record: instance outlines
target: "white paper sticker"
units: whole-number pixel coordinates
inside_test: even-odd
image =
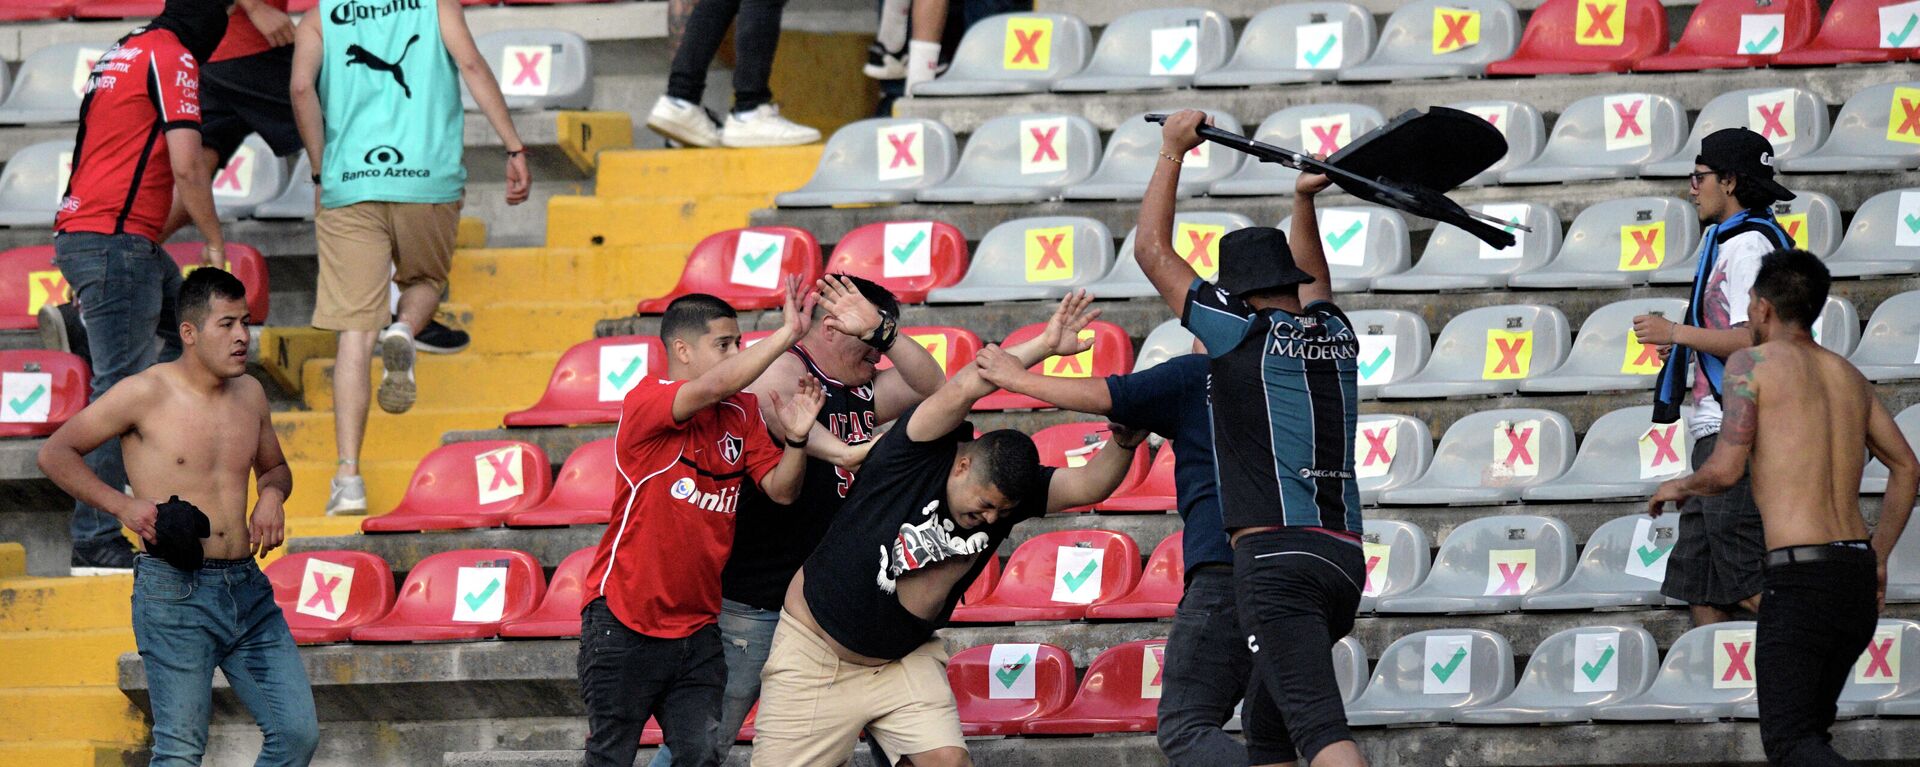
[[[551,92],[552,59],[557,45],[509,45],[504,47],[502,59],[503,75],[500,81],[501,92],[505,95],[534,96],[544,96]]]
[[[1400,425],[1396,419],[1372,422],[1361,422],[1356,428],[1355,451],[1355,467],[1356,477],[1362,479],[1385,476],[1390,472],[1397,453],[1397,431]]]
[[[452,620],[458,622],[498,622],[503,614],[509,569],[504,567],[460,567],[457,573],[455,600]]]
[[[1429,635],[1424,640],[1422,693],[1427,695],[1446,694],[1464,694],[1471,691],[1472,666],[1471,635]]]
[[[915,122],[881,129],[876,132],[876,149],[877,155],[876,178],[880,181],[890,181],[923,177],[925,173],[924,162],[925,131],[923,123]]]
[[[1755,629],[1725,629],[1713,631],[1713,689],[1750,689],[1755,687],[1756,659],[1753,652]]]
[[[1572,690],[1577,693],[1613,692],[1618,690],[1618,656],[1620,640],[1620,632],[1607,632],[1575,635],[1574,669]]]
[[[1537,583],[1536,572],[1536,552],[1532,549],[1495,549],[1488,552],[1487,580],[1484,595],[1524,595],[1532,592]]]
[[[1030,700],[1036,698],[1035,687],[1036,672],[1035,664],[1039,657],[1039,644],[993,644],[990,651],[989,699],[1005,699]]]
[[[1508,125],[1510,121],[1510,107],[1502,105],[1472,106],[1463,110],[1487,121],[1502,133],[1503,137],[1508,135]]]
[[[909,278],[929,276],[931,272],[932,222],[887,223],[883,228],[882,274],[886,278]]]
[[[1687,453],[1686,436],[1679,422],[1667,424],[1653,424],[1638,438],[1637,453],[1640,480],[1671,476],[1682,472],[1690,466]]]
[[[1780,53],[1784,43],[1784,14],[1742,14],[1740,21],[1740,35],[1736,44],[1737,49],[1731,53],[1738,55],[1768,55]]]
[[[1391,544],[1363,543],[1363,553],[1365,568],[1365,583],[1362,593],[1364,597],[1377,597],[1386,583],[1391,561]]]
[[[1210,142],[1203,142],[1189,150],[1184,159],[1184,166],[1189,169],[1205,169],[1210,167],[1212,151]]]
[[[1897,684],[1901,677],[1902,631],[1898,625],[1879,625],[1868,646],[1856,662],[1852,681],[1857,684],[1886,685]]]
[[[1151,31],[1149,75],[1160,76],[1191,75],[1196,73],[1200,53],[1198,49],[1198,27],[1194,25],[1183,25],[1176,27],[1155,29]]]
[[[1022,120],[1019,125],[1021,169],[1022,175],[1061,172],[1066,170],[1069,134],[1067,117]]]
[[[258,170],[259,155],[252,146],[243,144],[237,148],[227,164],[218,170],[212,183],[212,193],[216,198],[231,199],[243,199],[251,195]]]
[[[1920,47],[1920,2],[1910,2],[1894,5],[1884,6],[1878,9],[1879,21],[1879,33],[1877,40],[1880,48],[1907,48]]]
[[[1357,360],[1358,384],[1365,385],[1383,384],[1393,380],[1397,354],[1397,336],[1392,334],[1357,334],[1359,353]]]
[[[45,423],[49,419],[54,397],[51,374],[42,372],[0,372],[0,423]]]
[[[1651,110],[1648,97],[1643,94],[1625,94],[1604,97],[1602,105],[1604,149],[1609,152],[1629,148],[1650,146],[1652,142]]]
[[[1076,604],[1088,604],[1099,598],[1101,592],[1104,549],[1061,545],[1058,549],[1051,597],[1054,602]]]
[[[1492,437],[1494,473],[1513,478],[1529,478],[1539,476],[1539,434],[1541,423],[1538,419],[1514,422],[1501,421],[1495,424]]]
[[[1664,539],[1659,536],[1659,531],[1672,528],[1656,528],[1652,519],[1643,518],[1636,521],[1626,556],[1624,574],[1642,578],[1657,584],[1664,583],[1669,555],[1675,544],[1677,532],[1672,532]]]
[[[1371,217],[1364,211],[1334,209],[1329,208],[1318,211],[1319,225],[1327,260],[1330,264],[1357,267],[1364,266]]]
[[[1893,227],[1895,234],[1894,241],[1895,247],[1920,247],[1920,192],[1904,191],[1899,194],[1895,221]]]
[[[734,284],[771,290],[779,286],[786,242],[786,238],[782,235],[746,230],[738,233],[729,280]]]
[[[479,504],[483,506],[520,497],[524,492],[522,449],[518,444],[504,447],[476,455],[474,459]]]
[[[600,347],[598,363],[598,402],[620,402],[642,380],[648,376],[649,370],[648,347],[644,344],[610,345]]]
[[[1499,225],[1514,236],[1515,240],[1514,244],[1505,248],[1498,248],[1484,241],[1479,242],[1479,255],[1482,260],[1517,260],[1523,256],[1529,232],[1519,228],[1527,222],[1530,206],[1523,204],[1487,204],[1480,207],[1480,211],[1505,223]]]
[[[1786,153],[1796,137],[1795,90],[1783,89],[1750,95],[1747,100],[1747,120],[1749,129],[1760,134],[1772,144],[1775,156]]]
[[[1353,118],[1351,114],[1343,113],[1318,117],[1301,118],[1299,128],[1303,150],[1310,155],[1333,155],[1353,140]]]
[[[354,573],[353,568],[317,558],[308,558],[306,562],[294,612],[330,620],[338,620],[348,607]]]
[[[1156,700],[1162,697],[1163,688],[1164,656],[1165,644],[1147,645],[1142,655],[1141,683],[1140,698],[1148,700]]]
[[[1327,22],[1301,25],[1295,28],[1296,57],[1295,68],[1305,70],[1328,70],[1339,69],[1343,64],[1343,48],[1341,44],[1342,22]]]

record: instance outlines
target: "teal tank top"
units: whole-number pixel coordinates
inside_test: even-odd
[[[437,0],[322,0],[316,12],[322,14],[323,58],[318,84],[327,137],[322,166],[322,206],[336,208],[361,202],[444,203],[460,200],[466,177],[463,161],[463,120],[458,71],[441,38]]]

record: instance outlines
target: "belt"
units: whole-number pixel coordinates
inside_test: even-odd
[[[1765,562],[1767,566],[1774,567],[1792,564],[1828,561],[1857,561],[1864,558],[1870,561],[1874,555],[1864,542],[1834,542],[1836,543],[1787,547],[1768,551]]]

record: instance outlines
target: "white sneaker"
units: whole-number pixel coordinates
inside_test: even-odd
[[[332,479],[330,485],[330,496],[324,512],[329,516],[348,515],[362,515],[366,513],[367,507],[366,492],[364,478],[360,476],[354,476],[343,480],[337,477]]]
[[[657,101],[647,119],[647,127],[658,133],[683,145],[702,147],[716,147],[721,145],[721,132],[717,121],[712,114],[702,106],[668,96],[662,95]]]
[[[407,412],[415,402],[417,392],[413,373],[416,351],[410,329],[404,323],[395,322],[382,331],[378,337],[377,346],[384,368],[383,376],[377,395],[379,406],[388,413],[398,414]]]
[[[730,113],[721,134],[723,146],[736,148],[794,146],[818,142],[822,136],[817,129],[795,123],[782,117],[776,104],[767,103],[745,113]]]
[[[906,78],[907,67],[906,54],[904,48],[898,51],[890,51],[877,41],[869,45],[867,62],[863,67],[863,73],[869,78],[882,81],[899,80]]]

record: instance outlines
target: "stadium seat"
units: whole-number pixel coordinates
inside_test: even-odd
[[[1025,204],[1057,199],[1067,187],[1083,181],[1093,173],[1102,151],[1098,128],[1082,116],[1058,114],[1021,114],[991,118],[970,134],[952,174],[941,184],[918,191],[916,201],[929,203]]]
[[[1337,79],[1342,82],[1380,82],[1436,78],[1480,76],[1489,63],[1510,58],[1518,45],[1521,24],[1514,8],[1503,0],[1422,0],[1399,6],[1386,21],[1373,54],[1365,63],[1339,71]]]
[[[246,291],[246,302],[248,309],[247,324],[266,325],[270,314],[270,281],[264,256],[253,246],[228,240],[225,246],[229,272],[242,283]],[[181,269],[184,276],[202,265],[204,244],[197,242],[171,242],[164,249]]]
[[[1826,194],[1802,190],[1795,192],[1795,200],[1774,203],[1772,208],[1776,221],[1793,241],[1796,247],[1819,255],[1824,259],[1830,259],[1840,246],[1842,239],[1841,215],[1837,203]]]
[[[87,405],[90,395],[90,369],[87,361],[73,354],[52,350],[21,349],[17,350],[0,350],[0,438],[37,437],[49,435]]]
[[[1539,154],[1547,141],[1544,121],[1538,110],[1531,105],[1517,101],[1495,100],[1462,102],[1446,105],[1450,108],[1471,113],[1486,119],[1500,131],[1507,141],[1507,152],[1501,159],[1466,182],[1461,186],[1485,186],[1497,184],[1501,173],[1508,169],[1531,163]]]
[[[1176,459],[1168,441],[1154,456],[1145,475],[1136,483],[1129,484],[1123,480],[1123,486],[1115,491],[1108,499],[1096,504],[1096,509],[1103,512],[1163,512],[1177,510],[1178,504],[1174,469]],[[1156,557],[1160,554],[1156,548]]]
[[[1056,356],[1034,365],[1030,370],[1047,375],[1076,378],[1095,378],[1132,372],[1133,352],[1131,341],[1124,329],[1111,323],[1097,320],[1081,331],[1081,338],[1090,338],[1093,342],[1093,348],[1074,356]],[[1048,404],[1037,399],[1001,390],[981,399],[973,406],[975,411],[1050,408]],[[1012,346],[1039,335],[1044,328],[1044,322],[1018,328],[1004,340],[1003,345]]]
[[[1679,535],[1677,514],[1665,514],[1656,520],[1639,513],[1607,520],[1588,538],[1572,577],[1558,587],[1526,596],[1520,604],[1524,610],[1562,610],[1628,607],[1658,607],[1669,603],[1659,590],[1664,580],[1670,553]]]
[[[1810,154],[1780,161],[1776,167],[1784,173],[1842,173],[1858,171],[1889,171],[1910,170],[1920,165],[1920,80],[1878,85],[1864,89],[1849,98],[1833,121],[1831,134],[1823,145]]]
[[[690,253],[676,285],[666,296],[639,301],[636,311],[640,314],[663,314],[674,298],[691,293],[704,293],[720,297],[735,309],[743,311],[779,308],[784,300],[783,276],[798,276],[804,285],[812,285],[821,275],[821,250],[813,235],[804,229],[787,226],[765,226],[721,231],[703,238]]]
[[[496,77],[509,110],[557,110],[590,108],[593,97],[592,54],[587,41],[573,32],[557,29],[534,29],[514,28],[477,35],[474,42]],[[477,112],[478,106],[462,84],[463,105],[466,111]]]
[[[1811,153],[1826,140],[1830,128],[1827,104],[1820,96],[1804,88],[1774,87],[1731,91],[1715,97],[1701,109],[1683,146],[1675,154],[1646,165],[1641,176],[1682,178],[1693,172],[1704,137],[1726,128],[1745,128],[1761,135],[1772,143],[1774,160],[1785,160]]]
[[[931,289],[923,300],[933,304],[1058,299],[1076,288],[1090,285],[1111,269],[1114,260],[1112,235],[1104,224],[1092,218],[1048,216],[1005,221],[993,227],[982,237],[963,278],[953,285]]]
[[[598,547],[589,546],[573,552],[563,559],[548,582],[546,592],[538,608],[523,617],[504,623],[499,634],[506,638],[561,638],[578,637],[581,632],[581,614],[587,591],[585,582]]]
[[[1157,729],[1157,708],[1163,687],[1165,639],[1152,639],[1129,642],[1105,651],[1092,661],[1071,704],[1054,715],[1030,719],[1021,726],[1022,733],[1030,735],[1061,735],[1118,732],[1151,732]]]
[[[1920,626],[1913,621],[1881,618],[1875,638],[1856,666],[1856,674],[1843,689],[1838,703],[1841,716],[1864,716],[1863,707],[1869,705],[1879,716],[1920,716],[1920,664],[1909,660],[1892,669],[1894,657],[1913,658],[1916,650],[1920,650]]]
[[[1593,310],[1583,323],[1566,362],[1551,371],[1522,382],[1518,390],[1530,394],[1575,394],[1595,392],[1652,389],[1655,377],[1664,364],[1655,346],[1639,344],[1634,335],[1632,325],[1635,317],[1652,314],[1683,322],[1686,312],[1686,301],[1676,298],[1640,298],[1614,302]]]
[[[1865,467],[1861,487],[1862,494],[1884,494],[1890,471],[1877,459],[1871,459]],[[1910,445],[1920,445],[1920,405],[1914,405],[1902,410],[1895,416],[1895,420]]]
[[[524,442],[498,440],[455,443],[438,447],[421,460],[400,503],[386,515],[366,518],[360,526],[365,533],[485,528],[501,526],[509,514],[538,506],[548,493],[553,474],[543,449]]]
[[[62,273],[52,265],[53,250],[51,245],[35,245],[0,251],[0,330],[29,330],[37,327],[36,315],[42,305],[66,303],[71,290]]]
[[[1059,621],[1084,619],[1089,604],[1117,601],[1133,590],[1141,575],[1140,553],[1133,539],[1122,533],[1103,530],[1065,530],[1039,534],[1020,545],[1009,557],[1000,579],[986,600],[956,608],[951,620],[964,623],[997,623],[1023,621]]]
[[[1408,310],[1359,310],[1348,313],[1360,345],[1357,374],[1358,395],[1363,399],[1374,398],[1381,386],[1411,378],[1426,364],[1431,351],[1431,335],[1425,322],[1419,315]]]
[[[231,222],[252,216],[260,206],[277,198],[287,184],[288,165],[285,160],[274,155],[273,150],[256,134],[248,136],[225,165],[216,172],[211,188],[217,212],[222,222]]]
[[[1652,684],[1645,692],[1624,702],[1600,706],[1593,710],[1593,719],[1601,721],[1708,721],[1730,717],[1738,704],[1755,699],[1755,624],[1750,621],[1728,621],[1690,629],[1672,643]]]
[[[1203,279],[1212,279],[1218,274],[1219,240],[1227,234],[1253,225],[1253,221],[1244,215],[1224,212],[1176,212],[1171,240],[1177,255],[1186,260]],[[1106,276],[1087,288],[1097,299],[1137,298],[1156,298],[1160,295],[1141,269],[1135,256],[1137,227],[1128,232],[1113,266]]]
[[[1161,144],[1161,125],[1145,122],[1144,113],[1127,118],[1114,130],[1105,146],[1100,164],[1092,176],[1067,188],[1063,195],[1065,200],[1106,200],[1135,201],[1141,199],[1159,158]],[[1241,165],[1245,155],[1204,142],[1185,155],[1182,175],[1175,194],[1182,199],[1205,193],[1215,181],[1231,176]],[[1235,133],[1243,130],[1232,114],[1209,113],[1218,129]]]
[[[1763,67],[1776,54],[1804,47],[1813,37],[1819,21],[1820,8],[1816,0],[1781,0],[1760,5],[1751,0],[1702,0],[1694,9],[1679,39],[1668,53],[1643,59],[1633,67],[1635,72],[1666,72]]]
[[[1000,556],[989,556],[987,565],[963,593],[959,605],[967,605],[977,603],[986,599],[997,585],[1003,572],[1003,568]]]
[[[1892,296],[1878,305],[1866,326],[1858,346],[1848,359],[1870,380],[1876,382],[1920,378],[1920,320],[1920,291],[1911,291]]]
[[[1381,279],[1406,271],[1412,263],[1407,221],[1400,212],[1378,205],[1317,207],[1316,213],[1323,246],[1332,278],[1332,289],[1337,293],[1366,291]],[[1291,233],[1292,216],[1288,214],[1277,226],[1284,232]]]
[[[1349,2],[1309,2],[1268,7],[1248,19],[1233,56],[1223,68],[1195,76],[1195,87],[1239,87],[1331,81],[1340,68],[1363,61],[1371,51],[1376,31],[1371,13]]]
[[[299,644],[323,644],[347,641],[353,629],[385,616],[393,607],[395,600],[394,580],[388,564],[376,554],[359,551],[322,551],[285,554],[268,564],[264,569],[295,642]]]
[[[1155,547],[1136,586],[1124,596],[1113,601],[1088,606],[1085,617],[1094,620],[1153,620],[1172,618],[1183,594],[1185,573],[1182,543],[1184,534],[1182,530],[1165,538]]]
[[[61,140],[32,144],[16,151],[0,171],[0,226],[48,228],[53,225],[66,188],[71,169],[73,142]]]
[[[1081,72],[1056,80],[1050,88],[1057,93],[1086,93],[1163,90],[1191,87],[1195,75],[1221,68],[1233,49],[1233,28],[1226,16],[1216,11],[1193,8],[1148,8],[1118,17],[1105,26],[1090,61]]]
[[[903,326],[898,329],[899,336],[908,338],[924,347],[940,366],[944,374],[950,377],[971,361],[981,348],[981,342],[973,332],[964,328],[945,326]],[[876,369],[883,370],[893,367],[891,361],[883,356]]]
[[[1561,112],[1540,156],[1530,163],[1504,171],[1500,177],[1503,184],[1520,184],[1633,178],[1647,163],[1673,156],[1680,148],[1687,132],[1685,107],[1669,96],[1646,93],[1621,93],[1581,98]]]
[[[1376,609],[1378,599],[1407,593],[1424,581],[1429,573],[1431,545],[1425,531],[1416,524],[1402,521],[1370,519],[1364,521],[1363,543],[1366,571],[1359,611],[1368,614]]]
[[[1521,381],[1557,368],[1566,358],[1570,344],[1566,317],[1555,307],[1540,305],[1509,305],[1472,309],[1455,316],[1441,331],[1427,363],[1410,379],[1381,386],[1377,396],[1386,399],[1413,399],[1510,394],[1516,392]]]
[[[1144,339],[1132,372],[1144,371],[1174,357],[1193,353],[1194,336],[1182,326],[1179,319],[1169,319],[1154,327]]]
[[[664,376],[666,368],[665,350],[658,338],[650,336],[611,336],[578,343],[562,354],[539,401],[527,409],[506,414],[502,422],[509,427],[565,426],[616,422],[626,393],[642,379]]]
[[[299,152],[293,168],[288,175],[287,182],[278,196],[254,209],[253,217],[259,219],[313,220],[315,212],[315,188],[311,180],[313,173],[309,162],[304,152]]]
[[[1378,613],[1490,613],[1520,610],[1525,597],[1563,584],[1576,564],[1574,543],[1568,525],[1554,518],[1526,515],[1476,517],[1454,528],[1441,544],[1427,577],[1409,592],[1376,600]]]
[[[1572,465],[1565,474],[1549,483],[1528,488],[1521,496],[1528,502],[1564,502],[1645,498],[1651,496],[1660,482],[1689,472],[1693,441],[1684,422],[1657,424],[1652,422],[1652,405],[1626,407],[1604,414],[1587,429]]]
[[[73,16],[77,19],[149,18],[159,15],[164,8],[164,0],[77,0]]]
[[[1539,643],[1511,694],[1493,703],[1457,712],[1452,719],[1457,724],[1507,725],[1530,724],[1570,724],[1590,721],[1596,707],[1628,700],[1644,692],[1652,682],[1659,665],[1658,645],[1652,634],[1635,624],[1585,626],[1558,631]]]
[[[1861,324],[1857,311],[1852,302],[1838,296],[1830,295],[1812,330],[1813,339],[1816,343],[1843,356],[1851,355],[1858,342]]]
[[[967,649],[953,655],[946,665],[946,674],[956,702],[963,732],[966,736],[994,736],[1017,735],[1023,723],[1032,719],[1055,715],[1070,705],[1077,682],[1075,665],[1067,651],[1049,644],[1018,644],[997,643]]]
[[[0,9],[0,22],[50,21],[63,19],[71,15],[75,4],[75,0],[13,0]]]
[[[1547,0],[1532,12],[1513,58],[1487,64],[1486,75],[1499,76],[1625,72],[1637,61],[1668,50],[1667,12],[1657,0]]]
[[[1880,10],[1892,6],[1903,6],[1912,0],[1832,0],[1818,31],[1805,47],[1775,55],[1770,63],[1775,66],[1824,66],[1848,63],[1874,63],[1899,61],[1912,58],[1914,46],[1920,46],[1920,36],[1899,28],[1912,14],[1890,18],[1891,28],[1883,27]],[[1895,48],[1895,40],[1906,45]]]
[[[13,82],[11,66],[7,64],[4,60],[0,60],[0,104],[4,104],[6,95],[10,92]],[[10,21],[6,15],[15,9],[0,9],[0,22]],[[24,11],[31,13],[34,9],[28,8]]]
[[[1920,602],[1920,533],[1909,534],[1905,531],[1888,558],[1888,575],[1885,600],[1889,603],[1907,603]],[[1903,410],[1911,417],[1911,413]]]
[[[969,264],[967,241],[958,229],[944,222],[923,220],[878,222],[861,226],[845,234],[836,244],[823,273],[852,275],[870,280],[889,289],[902,304],[925,303],[929,290],[955,285],[966,274]]]
[[[1565,472],[1574,452],[1574,433],[1570,423],[1559,413],[1536,409],[1500,409],[1471,413],[1452,424],[1443,436],[1429,467],[1418,479],[1402,487],[1381,491],[1380,502],[1385,505],[1499,504],[1518,501],[1526,488],[1550,482]]]
[[[1514,245],[1504,248],[1497,248],[1450,224],[1436,224],[1421,258],[1403,273],[1384,275],[1372,281],[1372,289],[1378,291],[1436,292],[1454,290],[1488,290],[1506,285],[1510,276],[1536,269],[1548,263],[1560,246],[1560,219],[1551,206],[1521,202],[1474,205],[1475,210],[1508,223],[1504,228],[1516,237]],[[1522,230],[1519,226],[1529,227],[1532,231]]]
[[[1042,465],[1058,468],[1070,468],[1083,466],[1105,449],[1111,436],[1110,423],[1104,420],[1054,424],[1033,433],[1031,437],[1037,449]],[[1136,450],[1128,472],[1115,491],[1120,492],[1130,489],[1145,479],[1151,462],[1150,451],[1144,448]],[[1091,505],[1074,510],[1093,510]]]
[[[840,128],[829,138],[812,178],[798,190],[778,194],[774,200],[779,207],[826,207],[838,205],[900,203],[911,202],[920,191],[946,180],[957,157],[957,143],[952,131],[939,122],[914,118],[876,118],[857,121]]]
[[[545,580],[539,563],[526,552],[501,549],[470,549],[444,552],[423,558],[410,570],[392,610],[374,622],[354,628],[350,635],[353,642],[408,642],[476,640],[497,637],[502,624],[520,619],[535,610],[545,593]]]
[[[1348,635],[1333,644],[1332,653],[1336,682],[1344,704],[1351,705],[1362,693],[1367,680],[1368,655],[1363,645],[1354,636]]]
[[[1310,155],[1332,155],[1357,138],[1383,125],[1387,120],[1377,109],[1361,104],[1345,103],[1295,105],[1275,112],[1263,119],[1253,138],[1257,141]],[[1233,176],[1215,182],[1208,190],[1209,196],[1291,196],[1300,172],[1277,163],[1245,162]],[[1279,6],[1284,9],[1300,6]]]
[[[934,80],[917,84],[911,89],[914,97],[1003,95],[1046,92],[1054,81],[1082,70],[1092,49],[1091,32],[1083,20],[1068,14],[1021,13],[991,16],[970,26],[954,53],[949,70]]]
[[[508,527],[548,527],[607,523],[617,496],[618,474],[614,440],[606,438],[585,443],[574,449],[563,465],[551,493],[536,507],[506,515],[505,522]]]
[[[1348,724],[1362,727],[1450,722],[1458,711],[1495,702],[1509,695],[1515,686],[1513,650],[1505,637],[1491,631],[1476,629],[1442,629],[1416,632],[1397,639],[1382,653],[1365,691],[1347,709]]]
[[[1819,252],[1833,277],[1872,277],[1913,274],[1920,271],[1920,216],[1920,188],[1911,187],[1880,192],[1861,204],[1837,249]]]
[[[0,103],[0,125],[76,123],[89,74],[96,62],[112,45],[108,43],[90,42],[86,43],[56,43],[42,47],[27,55],[18,68],[12,87],[4,103]]]
[[[1381,492],[1409,484],[1424,474],[1433,457],[1434,441],[1426,422],[1411,416],[1387,414],[1367,414],[1359,417],[1356,426],[1355,449],[1355,466],[1362,503],[1368,506],[1379,506]]]

